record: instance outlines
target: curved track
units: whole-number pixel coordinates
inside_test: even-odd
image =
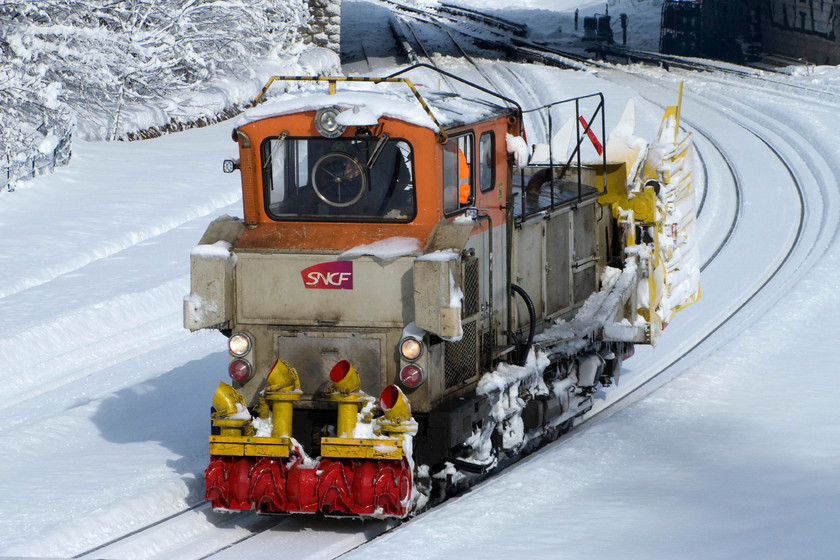
[[[706,137],[713,138],[719,152],[731,154],[727,164],[739,187],[734,220],[713,223],[725,226],[707,228],[718,232],[720,242],[707,245],[715,248],[705,265],[717,269],[713,276],[724,280],[704,291],[704,299],[697,307],[720,309],[720,313],[713,311],[706,325],[673,325],[668,332],[671,349],[658,348],[655,352],[667,356],[658,363],[652,352],[634,359],[631,365],[632,371],[645,370],[645,375],[656,372],[632,393],[613,401],[616,406],[602,412],[612,412],[643,396],[677,375],[689,365],[727,342],[732,334],[739,331],[776,302],[794,282],[818,262],[837,233],[837,171],[822,157],[818,139],[806,139],[790,132],[796,129],[795,123],[784,123],[773,119],[760,107],[751,106],[747,97],[734,86],[731,92],[693,97],[687,104],[695,103],[705,113],[723,112],[728,118],[703,123]],[[744,251],[754,247],[754,243],[742,243],[752,238],[763,239],[761,266],[758,270],[745,270],[742,266]],[[640,81],[635,87],[642,93],[659,88],[655,85]],[[780,97],[790,101],[790,95],[782,93]],[[684,116],[692,112],[684,108]],[[708,217],[717,211],[705,212]],[[715,231],[706,234],[714,237]]]

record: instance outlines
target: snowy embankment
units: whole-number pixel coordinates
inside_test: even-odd
[[[171,136],[156,142],[124,144],[83,143],[78,146],[72,167],[6,195],[0,201],[4,247],[0,277],[0,303],[5,309],[0,340],[0,362],[4,363],[3,383],[20,397],[56,382],[55,373],[74,365],[88,370],[98,354],[114,357],[115,344],[131,346],[136,337],[122,337],[124,330],[152,324],[168,306],[170,316],[178,313],[180,301],[189,285],[188,272],[175,248],[198,238],[203,220],[226,206],[234,213],[241,193],[236,182],[222,176],[219,161],[235,152],[235,145],[224,137],[224,127],[193,134],[196,152],[186,156],[172,147],[183,145],[183,140]],[[143,252],[162,251],[172,257],[150,270],[143,266]],[[21,348],[41,348],[37,354],[22,361]],[[183,238],[177,246],[163,236]]]
[[[0,519],[0,554],[69,555],[172,513],[201,499],[199,475],[206,460],[206,442],[196,436],[195,427],[204,423],[214,381],[226,370],[222,339],[216,332],[191,335],[182,328],[181,299],[189,290],[189,251],[200,237],[208,221],[221,213],[238,213],[240,190],[236,177],[222,175],[220,162],[236,153],[227,126],[222,125],[141,143],[79,143],[71,166],[0,197],[0,231],[5,247],[0,257],[0,314],[5,319],[0,326],[0,382],[9,401],[0,414],[0,444],[7,454],[4,464],[4,511],[16,512]]]

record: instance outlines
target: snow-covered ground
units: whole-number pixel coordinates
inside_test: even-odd
[[[626,363],[620,388],[661,369],[662,387],[520,462],[478,487],[348,554],[351,559],[398,552],[401,557],[740,558],[828,558],[836,555],[835,535],[840,525],[840,378],[834,372],[840,303],[834,278],[840,276],[838,100],[723,78],[636,68],[587,74],[521,66],[544,101],[602,90],[608,101],[608,128],[616,121],[627,97],[638,98],[639,132],[649,138],[658,124],[659,104],[675,103],[676,79],[685,79],[684,125],[695,133],[710,183],[698,230],[707,248],[721,243],[733,217],[739,218],[735,234],[702,274],[703,300],[676,317],[656,349],[644,349]],[[189,290],[189,252],[213,216],[240,213],[238,175],[223,176],[220,162],[235,153],[228,123],[131,144],[76,142],[71,165],[0,196],[0,382],[5,405],[0,410],[0,512],[0,556],[57,557],[76,555],[202,501],[209,405],[217,382],[227,376],[224,338],[215,333],[191,334],[181,328],[181,299]],[[115,551],[92,554],[99,558],[198,558],[214,549],[184,543],[231,543],[249,533],[247,526],[231,527],[203,512],[190,521]],[[315,520],[266,531],[245,551],[254,558],[293,544],[310,526],[323,532],[323,546],[300,557],[334,557],[382,529],[356,523]],[[582,15],[601,10],[604,3],[534,0],[496,8],[511,19],[529,19],[537,33],[549,36],[555,17],[565,29],[578,5]],[[658,14],[659,1],[611,0],[609,13],[648,14]],[[768,147],[743,127],[762,135],[782,156],[803,190],[805,224],[799,231],[799,200],[787,169]],[[838,68],[819,68],[818,73],[789,78],[810,88],[839,80]],[[738,197],[721,152],[728,157],[743,188]],[[333,536],[357,535],[334,546]]]

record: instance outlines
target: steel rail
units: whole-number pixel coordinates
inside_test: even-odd
[[[210,508],[205,501],[200,503],[191,505],[177,512],[163,518],[131,531],[125,534],[107,541],[84,551],[71,557],[75,559],[80,558],[84,558],[96,552],[132,537],[147,531],[157,526],[193,511]]]
[[[527,31],[527,25],[481,12],[473,9],[469,9],[462,7],[446,3],[440,3],[438,11],[460,16],[477,22],[481,24],[498,27],[506,31],[514,33],[516,35],[524,35]]]

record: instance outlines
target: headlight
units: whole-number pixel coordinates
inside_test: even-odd
[[[338,107],[323,108],[318,110],[315,117],[315,126],[317,131],[326,138],[336,138],[345,132],[346,127],[339,124],[336,119],[338,115],[342,110]]]
[[[240,357],[245,355],[251,350],[251,340],[245,333],[234,333],[229,340],[229,351],[235,356]]]
[[[402,358],[408,361],[416,361],[422,354],[423,350],[423,346],[420,340],[412,337],[405,337],[400,343],[399,349]]]

